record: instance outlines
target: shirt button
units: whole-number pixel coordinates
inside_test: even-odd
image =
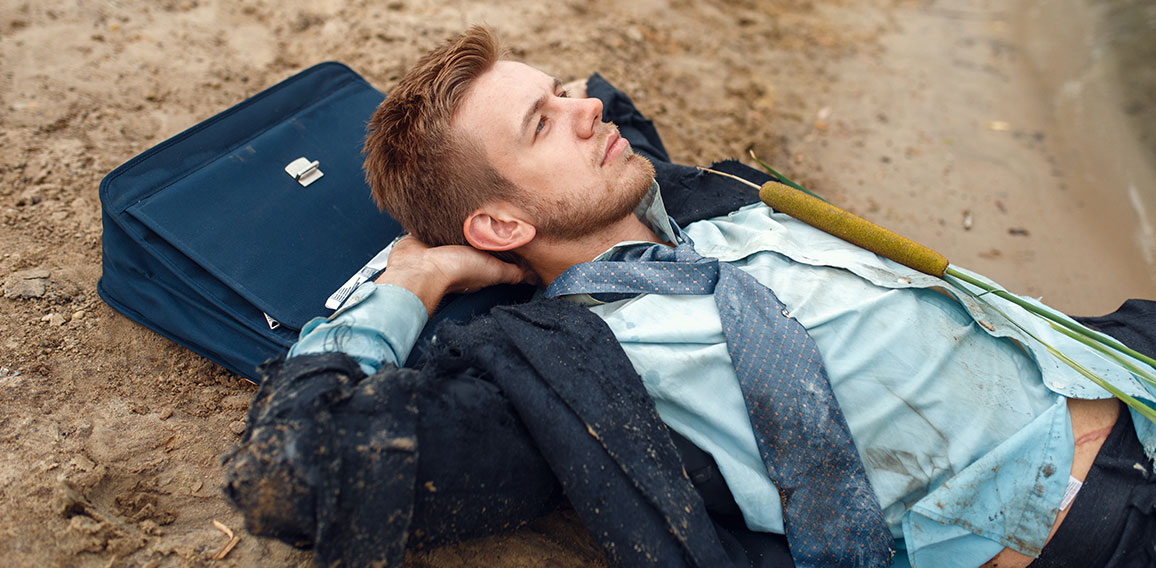
[[[790,315],[787,309],[784,308],[781,312],[781,314],[785,317],[789,318],[790,316]]]

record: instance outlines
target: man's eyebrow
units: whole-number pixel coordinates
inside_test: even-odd
[[[525,133],[533,116],[537,114],[541,108],[548,100],[550,96],[557,93],[563,84],[558,78],[553,78],[553,88],[551,94],[544,94],[538,98],[524,116],[522,120],[520,132]]]

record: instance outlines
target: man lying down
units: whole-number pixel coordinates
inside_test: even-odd
[[[399,563],[403,548],[449,542],[515,527],[557,507],[563,493],[614,565],[635,566],[1135,566],[1156,563],[1156,426],[1063,364],[999,313],[977,303],[950,284],[880,258],[768,208],[734,181],[671,164],[650,123],[599,76],[569,88],[532,67],[505,59],[489,31],[474,27],[421,59],[376,111],[369,124],[364,168],[375,199],[412,234],[397,243],[380,278],[362,286],[337,314],[308,324],[286,361],[269,363],[242,447],[229,458],[229,495],[245,513],[251,531],[314,547],[319,563]],[[529,282],[543,290],[531,302],[497,308],[465,325],[443,325],[415,368],[401,368],[442,298],[494,285]],[[1135,376],[1001,300],[992,299],[1011,318],[1134,397],[1156,399]],[[1151,354],[1153,305],[1133,301],[1103,324]],[[731,162],[721,166],[759,183],[769,178]]]

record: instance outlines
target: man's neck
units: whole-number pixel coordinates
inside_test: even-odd
[[[545,236],[540,236],[517,252],[527,261],[540,278],[543,286],[547,286],[564,271],[574,265],[592,260],[618,243],[629,241],[638,241],[660,243],[664,242],[654,231],[632,214],[604,229],[577,239],[560,240]]]

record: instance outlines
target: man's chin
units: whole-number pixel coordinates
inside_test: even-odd
[[[640,154],[635,153],[632,147],[628,147],[627,151],[628,153],[625,157],[625,163],[628,165],[632,165],[636,163],[642,165],[649,173],[649,177],[653,178],[655,175],[655,169],[652,162],[646,157]]]
[[[627,178],[627,186],[638,195],[638,201],[641,201],[654,181],[656,176],[656,171],[651,161],[642,155],[632,154],[627,158],[626,164],[629,170],[624,174]]]
[[[615,187],[607,189],[608,200],[595,203],[587,203],[588,208],[563,211],[553,211],[540,217],[540,222],[537,226],[537,237],[545,241],[566,241],[587,237],[600,231],[633,214],[638,205],[646,196],[654,180],[655,170],[652,163],[646,157],[636,154],[631,154],[624,163],[626,167],[622,172]],[[539,211],[546,211],[545,207],[539,206]]]

